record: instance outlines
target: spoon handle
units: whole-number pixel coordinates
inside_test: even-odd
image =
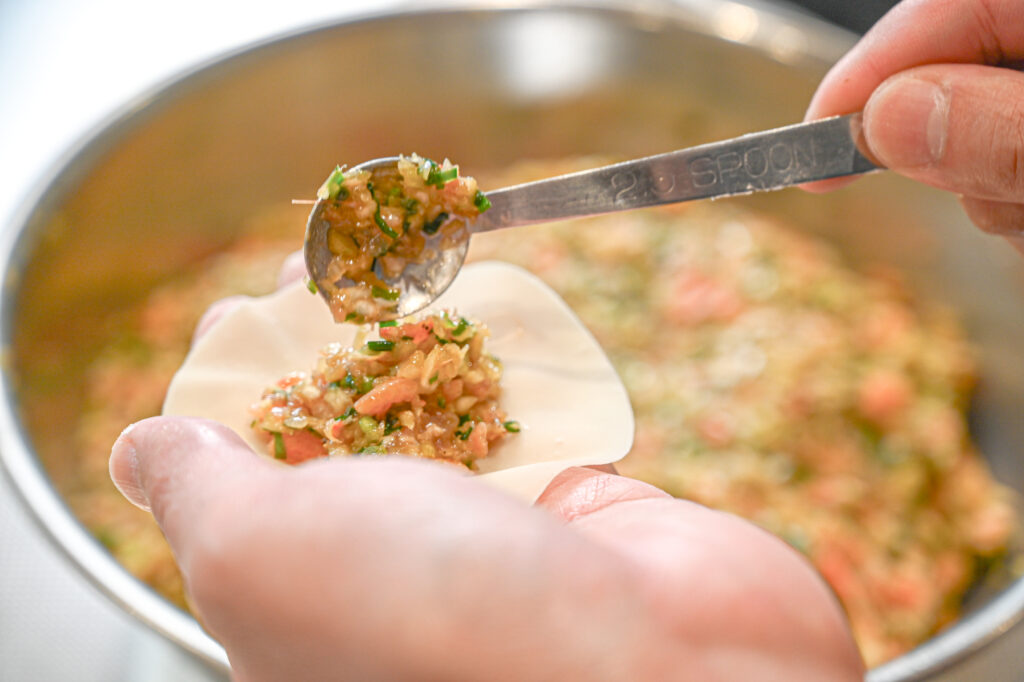
[[[491,208],[474,222],[473,230],[477,232],[553,220],[607,213],[664,204],[774,190],[806,182],[869,172],[880,168],[858,151],[856,141],[859,136],[860,113],[787,126],[703,145],[488,192]]]

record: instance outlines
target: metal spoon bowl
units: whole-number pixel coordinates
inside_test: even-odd
[[[386,276],[379,264],[374,267],[375,274],[392,288],[400,291],[395,317],[407,316],[425,308],[446,290],[458,273],[465,259],[469,244],[468,239],[448,248],[442,248],[442,235],[438,233],[428,237],[424,251],[428,257],[421,261],[408,263],[397,277]],[[328,266],[334,256],[328,247],[328,233],[332,225],[324,216],[324,210],[329,200],[319,199],[314,205],[308,219],[303,251],[307,270],[313,282],[318,282],[327,276]],[[372,171],[395,168],[400,157],[386,157],[365,162],[351,169]],[[318,286],[318,292],[329,304],[331,296],[322,288]],[[338,286],[352,286],[356,283],[349,280],[340,280]]]
[[[468,225],[471,233],[706,198],[724,197],[779,189],[802,183],[875,171],[880,168],[859,150],[860,114],[852,114],[755,133],[728,140],[487,192],[491,207]],[[468,250],[468,239],[448,248],[441,248],[441,235],[435,235],[427,241],[422,261],[408,264],[397,277],[388,277],[377,263],[373,272],[399,293],[396,316],[410,315],[424,308],[445,291],[458,274]],[[307,224],[304,249],[307,270],[314,283],[324,279],[333,256],[327,245],[330,225],[323,215],[326,199],[315,203]],[[362,163],[353,169],[376,171],[395,167],[399,157],[388,157]],[[352,286],[356,283],[340,279],[338,286]],[[329,293],[318,287],[325,300],[330,301]]]

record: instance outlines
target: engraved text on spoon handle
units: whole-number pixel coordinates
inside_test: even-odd
[[[859,132],[860,114],[852,114],[745,135],[737,138],[488,192],[492,207],[477,220],[474,232],[552,220],[606,213],[663,204],[773,190],[801,183],[868,172],[879,168],[858,151],[856,142]]]

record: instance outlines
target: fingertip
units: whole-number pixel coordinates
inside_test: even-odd
[[[241,295],[237,295],[224,298],[214,302],[204,313],[197,324],[193,336],[193,343],[209,331],[220,319],[243,303],[251,299],[251,297]]]
[[[193,343],[205,334],[222,318],[243,303],[252,299],[252,297],[243,295],[237,295],[224,298],[214,302],[204,313],[197,324],[193,336]],[[283,287],[306,276],[306,269],[303,252],[297,250],[286,257],[278,273],[278,288]]]
[[[863,133],[869,148],[886,166],[898,170],[910,170],[934,165],[942,161],[946,148],[951,95],[948,89],[940,80],[919,76],[926,70],[914,70],[890,77],[878,87],[864,106]]]
[[[842,188],[852,183],[856,178],[833,178],[824,180],[798,185],[799,188],[810,193],[821,194],[831,192]]]
[[[581,485],[594,478],[604,476],[614,475],[609,472],[605,472],[589,467],[569,467],[555,476],[535,502],[539,506],[550,506],[554,504],[570,490],[576,486]]]
[[[797,186],[803,190],[815,194],[823,194],[844,188],[856,180],[857,176],[846,176],[804,183]],[[878,167],[884,167],[870,149],[865,138],[861,116],[852,116],[850,120],[850,134],[860,153]],[[822,118],[817,112],[809,110],[808,115],[804,120],[816,120]]]
[[[300,280],[307,275],[307,271],[303,251],[297,251],[288,255],[282,265],[278,277],[278,286],[283,287],[296,281]]]
[[[536,505],[549,510],[569,522],[598,511],[612,504],[634,500],[672,497],[667,493],[646,483],[630,478],[588,467],[570,467],[556,476],[536,501]]]
[[[132,433],[137,425],[133,424],[126,428],[119,436],[113,445],[108,465],[109,474],[114,485],[129,502],[146,511],[150,511],[148,498],[138,478],[138,457]]]
[[[969,219],[980,229],[989,234],[1001,236],[1005,238],[1018,249],[1024,244],[1024,205],[1016,203],[996,201],[973,197],[961,196],[960,201],[962,206]]]
[[[804,121],[811,121],[838,115],[844,115],[854,113],[862,109],[871,92],[884,77],[879,75],[869,64],[864,63],[862,55],[866,48],[865,42],[861,41],[837,61],[823,77],[811,98],[804,115]]]
[[[842,95],[844,90],[833,83],[838,80],[841,84],[843,80],[839,73],[844,67],[844,60],[839,60],[824,77],[813,94],[804,115],[803,120],[809,122],[840,114],[851,113],[853,111],[842,111],[845,99]]]

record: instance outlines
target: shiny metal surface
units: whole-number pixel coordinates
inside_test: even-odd
[[[486,192],[493,206],[473,223],[472,232],[478,232],[701,199],[720,198],[781,189],[802,183],[865,173],[879,168],[858,150],[855,138],[860,125],[860,114],[852,114],[764,131],[698,146]]]
[[[14,214],[0,246],[5,276],[0,306],[0,337],[3,347],[0,455],[13,486],[52,540],[83,573],[123,608],[221,673],[227,670],[226,655],[190,616],[173,607],[123,570],[69,511],[63,496],[75,486],[74,446],[69,432],[53,425],[73,423],[82,406],[83,369],[110,336],[109,315],[140,300],[147,288],[218,250],[244,229],[248,219],[310,192],[335,163],[411,152],[457,159],[470,174],[525,158],[551,159],[586,154],[633,158],[786,124],[801,118],[803,107],[828,65],[853,43],[850,35],[765,3],[690,1],[623,2],[521,3],[488,9],[449,2],[299,32],[204,65],[139,98],[66,154]],[[914,288],[959,309],[980,352],[981,377],[972,415],[975,437],[1001,481],[1024,490],[1024,425],[1019,408],[1024,381],[1024,269],[1014,253],[969,226],[952,198],[882,173],[826,198],[790,191],[735,199],[834,241],[854,261],[899,267]],[[1019,653],[1024,586],[1019,582],[973,595],[966,618],[912,653],[871,672],[871,680],[947,679],[1017,679],[1020,670],[1002,668],[1005,678],[984,667],[987,652]]]
[[[448,249],[442,248],[442,234],[436,233],[426,237],[423,253],[426,257],[421,262],[408,262],[398,275],[393,277],[386,274],[378,262],[374,268],[374,273],[391,288],[399,290],[399,298],[394,304],[394,311],[386,317],[402,317],[418,312],[430,304],[449,288],[464,263],[469,246],[468,239]],[[305,263],[312,282],[317,283],[317,291],[329,306],[332,295],[322,283],[329,281],[328,267],[334,256],[328,246],[328,235],[331,225],[322,215],[328,200],[320,199],[314,204],[307,221],[303,249]],[[395,169],[399,156],[368,161],[354,166],[351,170]],[[332,283],[343,288],[356,285],[350,280],[343,278]]]

